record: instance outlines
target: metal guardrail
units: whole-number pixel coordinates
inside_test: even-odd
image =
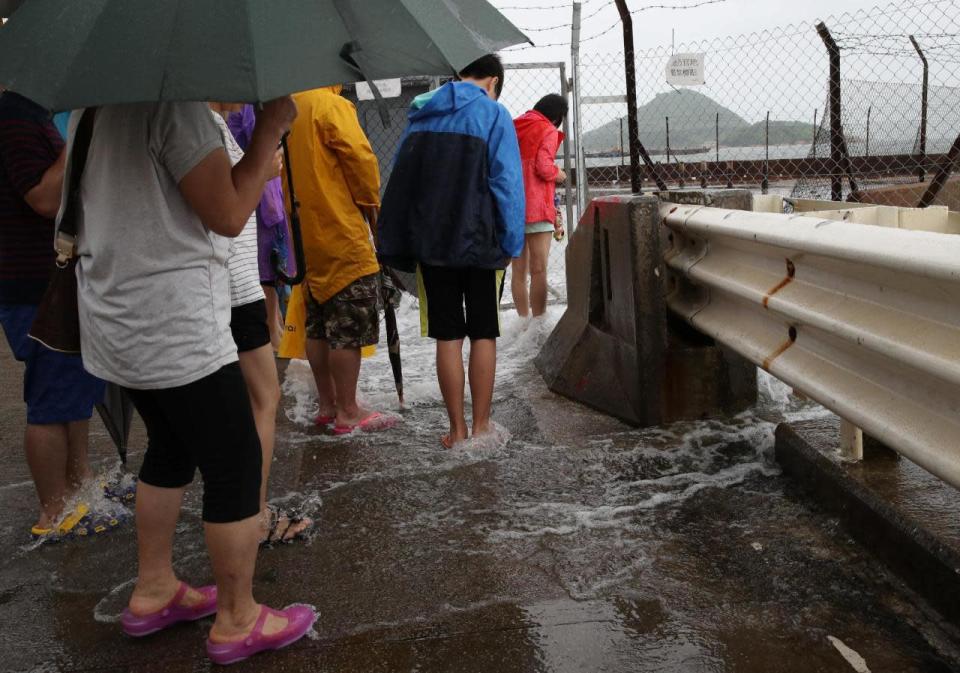
[[[661,209],[667,239],[668,307],[697,329],[727,346],[953,486],[960,488],[960,236],[852,223],[817,217],[747,212],[667,203]]]

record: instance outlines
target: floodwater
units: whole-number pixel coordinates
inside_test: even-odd
[[[311,424],[317,403],[306,364],[294,361],[283,372],[283,400],[270,496],[305,511],[317,521],[310,540],[260,552],[256,583],[258,598],[271,604],[310,603],[320,612],[313,638],[233,669],[239,671],[595,672],[952,671],[959,661],[953,636],[832,519],[794,490],[772,460],[773,432],[777,421],[823,416],[824,410],[792,397],[782,384],[763,376],[759,407],[732,419],[636,430],[549,393],[531,362],[563,308],[555,305],[541,323],[526,326],[505,311],[495,401],[496,436],[445,450],[438,444],[446,419],[434,374],[432,343],[419,337],[416,305],[406,296],[400,314],[407,408],[399,409],[385,347],[363,365],[362,394],[368,404],[401,415],[402,425],[386,433],[333,437]],[[56,545],[29,546],[26,532],[35,505],[18,445],[18,370],[5,353],[0,358],[4,379],[16,381],[0,394],[0,436],[5,467],[0,485],[0,619],[0,669],[16,671],[207,671],[202,642],[210,621],[179,627],[138,642],[123,637],[116,622],[135,576],[135,543],[130,525],[104,538]],[[199,521],[199,492],[191,489],[176,541],[176,567],[184,579],[198,584],[211,581]],[[99,425],[94,436],[97,469],[110,470],[116,461]],[[138,426],[130,465],[138,465],[144,441]]]

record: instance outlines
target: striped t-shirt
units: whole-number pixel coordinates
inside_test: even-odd
[[[5,92],[0,95],[0,304],[37,304],[42,297],[52,270],[55,256],[53,248],[54,221],[32,211],[24,196],[40,183],[45,173],[56,161],[64,147],[64,143],[46,111],[28,99],[11,92]]]
[[[233,241],[232,253],[228,261],[230,277],[231,306],[236,307],[242,306],[266,299],[260,283],[256,211],[253,211],[241,233]],[[232,164],[236,165],[244,156],[244,152],[239,146],[221,115],[212,111],[213,116],[220,130],[224,145]]]

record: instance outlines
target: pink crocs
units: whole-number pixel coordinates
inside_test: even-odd
[[[209,658],[216,664],[226,665],[242,661],[262,651],[281,649],[295,642],[308,633],[316,619],[316,615],[312,607],[301,605],[292,605],[283,610],[276,610],[261,605],[261,612],[250,634],[242,640],[233,642],[215,643],[208,639],[206,646]],[[262,633],[266,618],[271,614],[288,620],[287,626],[279,632],[268,636]]]
[[[204,595],[204,600],[192,607],[181,606],[179,603],[190,588],[186,583],[181,582],[178,590],[169,603],[161,610],[148,615],[140,616],[135,615],[128,609],[124,610],[121,617],[122,630],[128,635],[134,637],[143,637],[159,631],[181,622],[198,620],[216,613],[217,609],[217,591],[216,586],[206,586],[195,590]]]

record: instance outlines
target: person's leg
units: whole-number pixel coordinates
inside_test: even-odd
[[[128,605],[129,610],[135,615],[142,616],[156,612],[164,608],[176,594],[180,583],[172,567],[173,542],[185,488],[161,488],[153,486],[140,480],[135,508],[138,549],[138,567],[137,580]],[[203,597],[195,591],[189,591],[183,601],[183,605],[194,605]]]
[[[464,396],[465,378],[463,364],[463,339],[456,340],[437,340],[436,347],[436,366],[439,385],[448,416],[450,428],[449,433],[442,442],[448,447],[466,439],[468,435],[464,407]]]
[[[525,250],[528,255],[528,265],[530,277],[530,306],[534,317],[542,315],[546,312],[547,294],[547,268],[552,238],[552,233],[537,233],[526,236]]]
[[[472,435],[476,436],[490,432],[490,420],[496,369],[496,339],[500,336],[499,307],[504,271],[471,268],[467,274],[465,297],[466,327],[471,343],[469,374],[473,411]]]
[[[280,399],[280,389],[274,356],[270,345],[264,345],[254,350],[239,353],[239,361],[244,380],[246,384],[262,451],[261,511],[265,508],[266,502],[267,482],[272,461],[275,439],[276,415]]]
[[[469,367],[469,379],[472,398],[472,435],[476,436],[488,433],[490,429],[490,420],[496,370],[496,356],[497,350],[496,339],[477,339],[471,341]]]
[[[87,420],[92,413],[94,403],[102,400],[103,384],[85,372],[79,357],[65,355],[46,348],[27,336],[36,311],[35,306],[7,307],[3,314],[2,327],[16,358],[25,363],[23,395],[27,410],[27,425],[24,437],[24,448],[29,469],[33,478],[41,508],[36,525],[38,529],[49,529],[62,514],[65,502],[90,474],[86,453]]]
[[[180,586],[172,565],[173,540],[185,489],[192,479],[195,468],[171,428],[171,419],[167,418],[158,399],[165,391],[143,391],[129,390],[129,394],[147,429],[148,444],[139,476],[137,499],[135,507],[138,551],[138,569],[136,583],[127,607],[134,615],[143,616],[162,610],[172,599]],[[190,590],[182,601],[182,605],[193,605],[204,598],[198,593]]]
[[[330,348],[329,360],[335,386],[337,405],[336,426],[341,428],[355,426],[370,416],[373,412],[359,404],[357,397],[357,387],[362,364],[361,347],[375,345],[379,340],[379,323],[378,298],[380,291],[379,274],[372,274],[354,280],[324,305],[324,331],[328,337]]]
[[[357,400],[357,388],[361,366],[361,348],[331,348],[329,352],[329,363],[335,389],[336,399],[336,426],[350,426],[358,424],[372,412],[361,406]]]
[[[337,404],[336,392],[330,365],[330,350],[328,337],[325,331],[326,317],[325,307],[314,299],[308,287],[303,285],[306,311],[305,327],[306,339],[305,351],[316,385],[318,393],[319,417],[332,418],[336,416]]]
[[[282,338],[284,325],[280,308],[278,293],[273,285],[264,284],[262,286],[265,296],[267,316],[267,325],[269,329],[271,345],[274,351],[278,350]]]
[[[203,517],[207,547],[217,587],[218,614],[208,637],[215,643],[241,640],[249,635],[260,613],[261,606],[253,598],[252,585],[261,530],[259,517],[262,471],[262,455],[256,427],[241,368],[236,365],[227,365],[215,374],[201,381],[189,396],[182,396],[176,406],[181,410],[180,427],[187,429],[203,423],[205,431],[191,435],[193,452],[203,478]],[[287,619],[270,616],[263,629],[267,635],[281,630],[287,625]],[[200,405],[200,399],[217,400],[215,404]]]
[[[436,340],[436,364],[438,381],[449,421],[449,433],[440,440],[447,448],[467,438],[467,430],[464,407],[464,394],[465,378],[463,366],[463,342],[467,332],[464,307],[465,270],[421,265],[418,270],[418,289],[421,311],[421,330],[424,335]]]
[[[66,477],[68,461],[68,435],[67,424],[27,424],[24,440],[25,454],[40,504],[41,511],[35,526],[40,529],[51,528],[62,513],[69,491]]]
[[[514,304],[518,315],[522,318],[526,318],[530,312],[530,298],[528,288],[528,279],[529,241],[530,237],[527,235],[521,256],[512,260],[511,265],[511,291]]]
[[[306,354],[316,385],[318,393],[319,416],[326,417],[335,417],[337,412],[337,396],[330,364],[330,349],[327,340],[307,338],[306,343]]]
[[[88,480],[94,476],[90,467],[88,458],[89,436],[89,420],[74,421],[67,424],[67,434],[68,442],[66,472],[66,480],[69,490],[78,490]]]

